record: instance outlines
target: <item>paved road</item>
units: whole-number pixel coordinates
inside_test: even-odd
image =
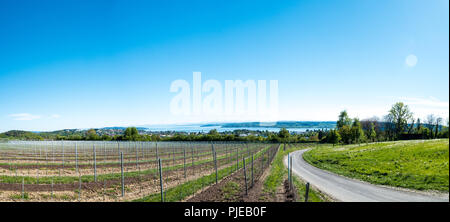
[[[306,181],[328,195],[339,201],[350,202],[449,202],[449,196],[432,196],[406,191],[402,191],[375,185],[348,178],[319,169],[309,164],[303,159],[302,155],[306,150],[301,150],[291,153],[292,157],[293,166],[292,171]],[[287,157],[284,161],[287,166]]]

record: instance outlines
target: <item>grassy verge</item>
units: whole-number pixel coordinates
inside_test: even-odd
[[[304,154],[304,159],[311,164],[317,167],[345,176],[366,181],[370,183],[400,187],[421,190],[430,190],[449,191],[449,139],[439,139],[441,140],[416,141],[404,141],[377,143],[362,145],[361,146],[355,145],[339,146],[335,147],[331,146],[325,146],[316,148],[309,151]]]
[[[188,197],[194,194],[201,189],[206,186],[212,185],[215,181],[216,177],[214,172],[211,174],[207,175],[194,180],[189,181],[175,187],[170,188],[165,191],[165,202],[174,202],[183,200]],[[156,193],[139,199],[133,200],[135,202],[161,202],[161,193]],[[229,175],[230,175],[231,170],[236,168],[236,165],[231,165],[231,166],[218,170],[218,179],[220,180]],[[256,159],[270,148],[270,145],[260,151],[254,155],[255,160]],[[243,162],[239,160],[239,169],[243,167]],[[247,157],[246,160],[247,161],[251,159],[251,157]]]
[[[264,191],[269,193],[275,195],[278,187],[282,185],[283,181],[288,177],[288,171],[283,162],[284,157],[289,153],[294,151],[307,148],[307,146],[301,145],[292,147],[283,151],[283,144],[278,151],[273,161],[271,170],[269,174],[264,182]],[[297,201],[304,201],[305,191],[305,183],[298,177],[294,175],[293,180],[294,185],[298,192],[298,196],[301,198]],[[317,192],[311,189],[310,188],[308,202],[322,202],[327,199],[321,195]]]

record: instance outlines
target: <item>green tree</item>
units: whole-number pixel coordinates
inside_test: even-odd
[[[417,124],[416,128],[415,133],[419,133],[420,134],[422,130],[422,127],[421,120],[419,117],[417,120]]]
[[[337,123],[337,128],[338,130],[345,126],[350,126],[352,124],[352,120],[348,115],[347,111],[345,110],[343,111],[341,111],[341,113],[339,115]]]
[[[350,144],[352,140],[352,136],[350,127],[347,125],[345,125],[341,127],[338,131],[339,135],[340,133],[341,139],[341,140],[343,143]]]
[[[136,127],[130,127],[126,128],[124,135],[126,141],[127,140],[135,141],[139,139],[139,133]]]
[[[397,102],[399,103],[394,104],[388,114],[388,118],[386,118],[392,125],[393,129],[393,133],[394,139],[395,139],[399,138],[400,134],[405,131],[406,128],[408,124],[408,122],[413,116],[412,112],[410,111],[408,106],[401,102]]]
[[[369,131],[368,135],[369,139],[373,142],[375,141],[375,139],[377,136],[375,129],[375,127],[373,123],[372,124],[371,122]]]
[[[283,142],[287,142],[290,136],[290,134],[288,130],[284,128],[282,128],[279,132],[278,137],[279,135],[279,137]]]
[[[326,139],[328,143],[337,144],[341,141],[341,137],[338,131],[336,130],[330,130],[327,136],[326,135]]]
[[[95,129],[89,129],[86,133],[87,140],[97,140],[98,138],[98,136]]]
[[[351,133],[352,141],[355,143],[359,143],[365,140],[364,130],[363,132],[361,125],[361,124],[358,118],[355,118],[352,125],[351,129]]]

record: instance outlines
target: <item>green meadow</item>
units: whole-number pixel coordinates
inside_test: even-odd
[[[304,153],[304,159],[311,164],[319,168],[333,172],[337,174],[365,181],[370,183],[421,190],[428,190],[449,191],[449,139],[440,139],[438,140],[420,140],[389,142],[376,143],[356,145],[332,146],[319,146],[309,151]]]

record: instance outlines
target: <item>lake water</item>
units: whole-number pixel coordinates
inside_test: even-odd
[[[238,127],[234,128],[228,127],[224,128],[220,126],[199,126],[201,125],[195,126],[190,125],[186,126],[185,125],[181,126],[175,126],[147,127],[149,131],[153,132],[166,131],[184,132],[191,133],[198,133],[198,132],[202,133],[206,133],[213,129],[215,129],[219,132],[231,131],[238,130],[250,130],[257,131],[255,130],[274,132],[279,132],[281,128],[271,127]],[[285,128],[291,132],[298,132],[296,133],[304,132],[308,130],[317,130],[320,128]]]

